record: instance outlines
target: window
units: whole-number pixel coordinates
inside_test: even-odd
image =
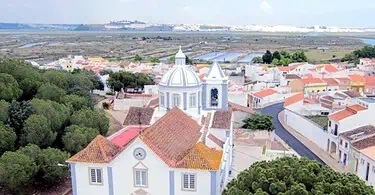
[[[336,123],[335,126],[334,133],[333,133],[336,137],[338,134],[338,125]]]
[[[103,180],[102,179],[102,169],[100,168],[89,168],[90,180],[90,184],[102,184]]]
[[[148,178],[147,173],[147,169],[134,169],[134,186],[137,187],[147,187],[148,185],[147,176]]]
[[[372,172],[375,173],[375,166],[372,166]]]
[[[361,163],[363,166],[365,162],[364,159],[361,159]]]
[[[179,94],[173,94],[173,106],[176,107],[180,107],[180,99],[181,99]]]
[[[195,191],[196,189],[196,176],[195,174],[187,173],[183,173],[182,176],[182,190],[189,191]]]
[[[349,148],[348,147],[348,142],[345,142],[345,149]]]
[[[343,141],[344,140],[340,139],[340,145],[343,145]]]
[[[329,123],[328,126],[331,127],[332,122],[331,121],[327,122]]]
[[[160,93],[160,103],[163,108],[165,105],[165,98],[164,93]]]
[[[212,89],[211,90],[211,100],[210,105],[214,107],[218,106],[218,89],[214,88]]]
[[[189,99],[189,107],[191,108],[195,108],[196,106],[196,94],[190,94]]]

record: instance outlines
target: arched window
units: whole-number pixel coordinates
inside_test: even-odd
[[[216,88],[212,88],[214,89],[211,89],[211,97],[210,101],[211,99],[210,105],[213,106],[218,106],[218,90]]]
[[[173,97],[172,101],[173,100],[172,102],[173,104],[172,103],[173,107],[180,107],[180,101],[181,99],[179,94],[173,94],[172,98]]]

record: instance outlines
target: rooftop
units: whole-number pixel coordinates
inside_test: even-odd
[[[352,81],[357,82],[364,82],[365,81],[363,77],[359,75],[349,75],[349,77]]]
[[[120,147],[124,147],[126,146],[138,136],[142,130],[142,128],[138,127],[131,127],[129,128],[125,128],[119,131],[119,134],[118,134],[111,139],[110,140],[112,143]]]
[[[338,86],[339,84],[335,79],[331,78],[324,78],[323,81],[327,83],[328,86]]]
[[[367,103],[375,103],[375,99],[373,98],[361,98],[359,99]]]
[[[304,99],[304,95],[301,91],[301,93],[296,94],[285,99],[284,103],[284,107],[286,107],[293,104],[303,100]]]
[[[360,150],[360,152],[361,152],[367,156],[372,159],[375,159],[375,146],[370,146],[372,147],[368,147],[364,149]],[[374,144],[375,138],[375,137],[371,137],[373,138],[372,140]]]
[[[154,108],[134,107],[130,107],[130,108],[126,117],[124,121],[123,125],[127,126],[128,125],[150,125],[151,120],[154,112]]]
[[[260,98],[266,97],[274,94],[278,93],[278,91],[269,88],[269,89],[262,90],[255,93],[253,95]]]
[[[350,141],[355,141],[363,138],[368,136],[369,135],[375,134],[375,126],[370,125],[366,125],[357,128],[350,131],[345,132],[340,135]]]
[[[212,124],[212,128],[226,129],[230,129],[231,124],[232,112],[233,111],[230,110],[226,111],[216,111],[214,114]]]
[[[342,110],[336,112],[329,115],[329,118],[336,121],[339,121],[354,115],[358,113],[360,111],[366,110],[366,108],[360,105],[351,105],[353,106],[349,106]]]
[[[222,151],[207,147],[204,143],[200,142],[198,142],[181,161],[178,162],[177,168],[192,169],[216,170],[220,169],[220,165],[222,157]]]

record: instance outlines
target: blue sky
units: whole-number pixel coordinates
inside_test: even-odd
[[[375,27],[375,4],[374,0],[184,0],[186,1],[178,0],[0,0],[0,22],[50,23],[106,23],[112,20],[138,20],[150,22],[160,23],[215,24],[239,25],[252,24],[268,24],[273,25],[278,24],[302,26],[320,25],[339,26],[348,26]]]

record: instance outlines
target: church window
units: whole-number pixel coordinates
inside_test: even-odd
[[[180,107],[180,101],[181,99],[179,94],[173,94],[173,106],[176,107]]]
[[[214,107],[218,106],[218,90],[216,88],[212,88],[214,89],[211,89],[211,100],[210,105]]]
[[[189,107],[191,108],[195,108],[196,106],[196,94],[190,94],[189,101]]]
[[[160,103],[163,108],[165,105],[165,97],[164,93],[160,93]]]

